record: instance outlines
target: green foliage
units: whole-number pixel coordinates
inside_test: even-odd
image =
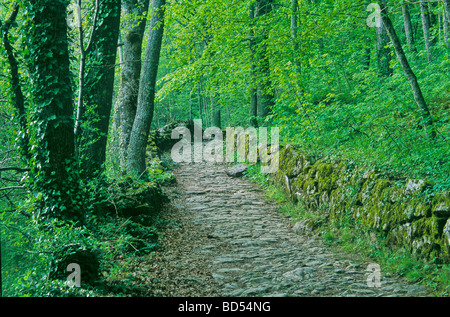
[[[268,178],[268,174],[261,173],[260,171],[261,167],[261,163],[258,162],[257,164],[253,164],[249,165],[246,171],[244,176],[250,180],[251,181],[257,183],[264,188],[267,188],[269,185]]]
[[[255,0],[199,1],[180,0],[167,4],[164,42],[159,66],[154,127],[160,127],[174,119],[203,118],[204,127],[211,125],[214,111],[221,109],[223,126],[248,126],[250,119],[250,88],[258,87],[259,98],[265,90],[274,91],[276,101],[269,115],[258,119],[259,125],[280,127],[281,142],[298,144],[310,154],[349,160],[359,166],[364,165],[383,173],[388,179],[420,178],[434,184],[430,194],[450,189],[450,142],[450,107],[449,52],[437,14],[442,14],[442,2],[431,4],[432,62],[427,61],[418,4],[409,5],[414,31],[415,49],[403,46],[429,106],[438,135],[434,141],[428,140],[421,114],[416,105],[409,85],[389,42],[385,48],[391,51],[392,77],[382,77],[377,64],[376,31],[365,24],[367,1],[300,1],[296,15],[299,23],[293,39],[290,17],[293,13],[289,0],[272,1],[271,12],[250,20],[250,7]],[[12,105],[9,67],[4,48],[0,45],[0,152],[5,158],[2,164],[30,168],[30,172],[19,176],[11,172],[0,174],[2,187],[24,185],[29,195],[8,193],[0,200],[2,244],[6,291],[7,296],[91,296],[92,290],[67,289],[63,282],[46,279],[52,252],[72,242],[90,248],[142,256],[137,250],[149,254],[157,246],[153,226],[145,227],[119,219],[104,218],[106,207],[116,202],[112,189],[117,184],[127,184],[130,194],[142,195],[146,190],[173,182],[170,159],[150,156],[149,170],[136,183],[128,184],[119,165],[117,131],[110,128],[105,174],[85,170],[79,163],[87,160],[84,150],[104,136],[97,127],[100,119],[95,99],[96,89],[86,96],[85,120],[80,125],[85,134],[78,140],[83,146],[76,154],[70,151],[75,111],[77,80],[80,59],[77,30],[73,28],[60,32],[67,24],[62,13],[69,1],[18,1],[22,9],[9,33],[18,60],[22,87],[26,100],[28,131],[20,130],[16,112]],[[358,225],[350,222],[325,230],[324,237],[329,244],[352,245],[358,250],[370,250],[370,254],[402,263],[401,271],[413,278],[425,274],[433,285],[448,282],[448,267],[440,268],[441,276],[434,267],[423,268],[402,254],[388,254],[355,238],[350,228]],[[260,165],[249,166],[247,177],[270,190],[271,196],[284,204],[283,211],[290,217],[315,217],[304,213],[299,204],[290,204],[270,187],[267,176],[260,173]],[[251,55],[250,42],[256,43],[256,53],[267,49],[271,78],[251,73],[255,66]],[[102,58],[100,49],[89,53],[87,89],[103,83],[98,62]],[[388,1],[392,9],[389,14],[402,42],[406,43],[403,28],[403,18],[398,2]],[[94,26],[95,2],[83,1],[83,26],[86,36]],[[102,259],[113,263],[108,268],[110,281],[126,276],[124,268],[105,252]],[[30,136],[31,160],[27,160],[14,148],[23,140],[26,131]],[[14,1],[5,0],[0,6],[0,20],[8,19]],[[84,220],[84,226],[74,226],[71,221]],[[94,44],[101,48],[103,38],[96,39]],[[110,15],[101,10],[100,21]],[[121,65],[116,64],[116,73],[121,71]],[[270,86],[261,87],[269,78]],[[133,15],[123,18],[139,20]],[[91,38],[84,36],[85,46]],[[51,23],[56,22],[61,26],[56,28]]]
[[[23,216],[19,212],[11,214],[3,212],[0,216],[1,223],[3,276],[4,280],[3,290],[4,296],[88,296],[93,290],[70,288],[66,282],[49,278],[49,264],[56,260],[55,255],[67,245],[77,245],[81,248],[92,249],[99,249],[103,247],[102,242],[94,237],[86,227],[81,227],[56,219],[43,224]]]

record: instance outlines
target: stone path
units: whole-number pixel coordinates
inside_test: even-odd
[[[333,251],[324,245],[319,237],[309,234],[300,235],[294,232],[288,220],[280,215],[275,206],[265,201],[263,192],[246,180],[227,176],[225,165],[207,163],[181,164],[175,173],[182,192],[176,203],[178,209],[186,215],[203,237],[195,242],[195,246],[186,242],[183,258],[185,262],[198,257],[196,266],[202,266],[206,272],[199,278],[181,277],[181,279],[195,281],[200,285],[208,278],[215,284],[214,296],[329,296],[432,296],[430,292],[422,286],[407,283],[395,278],[384,276],[381,268],[381,286],[369,285],[367,281],[368,273],[367,268],[370,263],[357,261],[355,256],[350,256]],[[192,266],[193,271],[201,269]]]

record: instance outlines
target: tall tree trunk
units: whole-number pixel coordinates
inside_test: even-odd
[[[199,82],[197,86],[197,93],[198,103],[199,117],[202,121],[203,118],[202,103],[201,85],[201,82]]]
[[[80,58],[80,63],[78,77],[78,98],[74,131],[75,131],[75,140],[79,139],[81,131],[82,116],[84,108],[84,89],[86,62],[86,55],[90,50],[92,46],[92,36],[96,27],[98,16],[99,4],[99,0],[95,0],[95,8],[93,25],[90,38],[86,48],[84,42],[84,34],[83,25],[81,20],[81,16],[82,0],[77,0],[77,7],[75,7],[76,12],[72,13],[78,15],[76,20],[78,24],[77,26],[79,34],[78,42],[79,40]],[[75,141],[76,151],[78,153],[78,147],[79,143]]]
[[[259,125],[257,120],[258,114],[258,102],[257,81],[256,58],[256,45],[254,24],[255,14],[255,5],[251,4],[249,9],[250,31],[250,38],[249,42],[251,66],[250,73],[251,82],[250,83],[250,122],[251,126],[256,127]]]
[[[189,119],[192,120],[193,120],[193,105],[192,92],[192,88],[189,94],[189,106],[190,104],[189,113]]]
[[[3,24],[0,20],[0,34],[3,33],[2,41],[4,46],[10,68],[10,83],[13,94],[12,95],[12,102],[14,106],[20,128],[19,137],[19,145],[22,156],[28,160],[30,159],[29,147],[29,138],[27,130],[28,128],[25,105],[25,100],[20,82],[19,66],[16,58],[14,54],[14,50],[9,39],[9,31],[16,19],[19,11],[19,5],[15,3],[11,14],[7,21]]]
[[[444,10],[442,16],[443,24],[444,42],[449,49],[450,47],[450,33],[449,35],[450,29],[450,24],[446,14],[445,9]]]
[[[212,122],[212,126],[221,129],[222,124],[221,121],[221,110],[219,109],[214,111],[214,114]]]
[[[414,38],[413,31],[410,14],[409,11],[409,5],[404,1],[402,5],[402,12],[405,32],[407,44],[409,48],[411,51],[415,51]]]
[[[98,21],[93,30],[91,47],[86,54],[86,75],[84,81],[84,87],[83,98],[87,108],[83,107],[80,116],[84,124],[78,139],[79,145],[79,152],[84,171],[86,176],[91,176],[102,171],[106,156],[107,134],[108,134],[113,98],[115,71],[115,66],[120,23],[121,0],[104,0],[99,2],[98,13]]]
[[[450,0],[442,0],[444,4],[444,10],[446,14],[446,18],[450,23]]]
[[[431,139],[433,139],[436,137],[436,133],[430,113],[428,106],[425,100],[419,84],[415,75],[409,64],[393,25],[389,17],[385,12],[386,7],[383,3],[383,1],[379,1],[379,3],[383,13],[381,15],[383,23],[386,29],[387,33],[393,44],[397,57],[408,80],[410,84],[413,94],[416,103],[421,113],[424,123],[424,125]]]
[[[392,69],[390,68],[391,54],[390,49],[386,47],[388,43],[388,38],[384,24],[380,26],[376,26],[376,35],[377,41],[376,45],[377,49],[377,59],[379,72],[382,77],[387,77],[392,75]]]
[[[153,0],[153,13],[150,26],[150,35],[145,54],[145,59],[140,80],[137,111],[132,130],[130,140],[128,154],[128,164],[127,172],[132,175],[141,175],[146,169],[146,147],[153,116],[157,74],[164,30],[164,20],[165,0]]]
[[[297,14],[298,8],[298,0],[291,0],[291,24],[290,28],[293,45],[294,63],[296,67],[296,72],[301,75],[301,65],[299,57],[299,47],[297,38],[298,20]]]
[[[204,116],[205,123],[208,127],[209,123],[208,121],[210,117],[208,113],[208,105],[206,93],[208,92],[205,92],[202,97],[203,102],[203,106]]]
[[[426,51],[427,53],[427,57],[428,63],[432,61],[431,47],[430,36],[430,23],[429,12],[427,3],[420,1],[420,6],[422,25],[424,39]]]
[[[30,53],[29,60],[31,73],[33,81],[35,112],[32,119],[33,125],[34,140],[38,140],[34,151],[31,175],[35,177],[36,191],[42,193],[42,205],[41,216],[52,217],[74,220],[81,220],[81,212],[74,202],[74,198],[79,192],[75,175],[75,155],[73,105],[73,89],[70,66],[66,15],[67,1],[57,0],[29,0],[27,4],[31,27],[28,42]]]
[[[260,116],[264,118],[269,114],[274,104],[274,95],[272,89],[272,84],[270,76],[270,65],[268,53],[268,47],[267,40],[268,42],[267,28],[264,24],[259,36],[262,38],[259,42],[257,50],[257,59],[258,71],[261,79],[259,87],[261,94],[261,98],[260,102],[261,108],[261,112]],[[268,14],[272,11],[272,0],[256,0],[256,7],[255,18],[261,18]]]
[[[443,14],[444,18],[444,30],[446,30],[445,33],[444,39],[447,46],[448,47],[450,47],[450,4],[450,0],[443,0],[444,6],[444,10]]]
[[[120,92],[118,100],[118,109],[120,120],[120,126],[119,130],[120,136],[120,162],[122,169],[126,169],[126,163],[128,147],[134,120],[135,119],[138,99],[139,83],[141,72],[141,64],[142,45],[146,24],[146,17],[143,15],[147,12],[149,5],[149,0],[123,0],[123,8],[125,17],[124,24],[125,34],[123,44],[123,51],[124,61],[122,67]]]

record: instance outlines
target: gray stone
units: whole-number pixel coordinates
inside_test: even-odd
[[[405,187],[405,194],[413,194],[423,189],[425,182],[422,180],[415,180],[409,179]]]
[[[435,206],[434,206],[432,211],[434,216],[439,217],[450,217],[450,205],[449,205],[445,203],[441,203]]]
[[[239,164],[239,165],[234,166],[226,170],[226,174],[231,177],[235,178],[243,176],[244,172],[248,169],[247,165],[243,164]]]
[[[312,271],[314,271],[310,268],[298,268],[291,271],[284,273],[283,276],[285,278],[291,280],[295,282],[304,281],[302,280],[307,279],[313,276]]]
[[[306,233],[308,233],[312,231],[312,229],[309,224],[309,221],[307,220],[302,220],[297,222],[296,222],[292,228],[292,229],[295,233],[300,235]]]

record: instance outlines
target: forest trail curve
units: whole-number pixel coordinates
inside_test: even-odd
[[[408,283],[399,278],[385,275],[381,267],[379,285],[368,282],[368,275],[375,272],[366,270],[371,262],[359,259],[357,255],[350,255],[328,248],[318,236],[306,233],[301,235],[293,231],[288,219],[282,216],[275,205],[265,200],[264,192],[255,185],[241,178],[231,178],[226,173],[227,164],[205,163],[183,163],[174,171],[178,186],[170,192],[173,208],[171,215],[174,224],[163,240],[168,243],[164,252],[159,255],[158,278],[154,283],[156,296],[226,296],[241,297],[318,296],[337,297],[352,296],[356,297],[369,296],[403,296],[407,297],[432,296],[432,292],[422,286]]]

